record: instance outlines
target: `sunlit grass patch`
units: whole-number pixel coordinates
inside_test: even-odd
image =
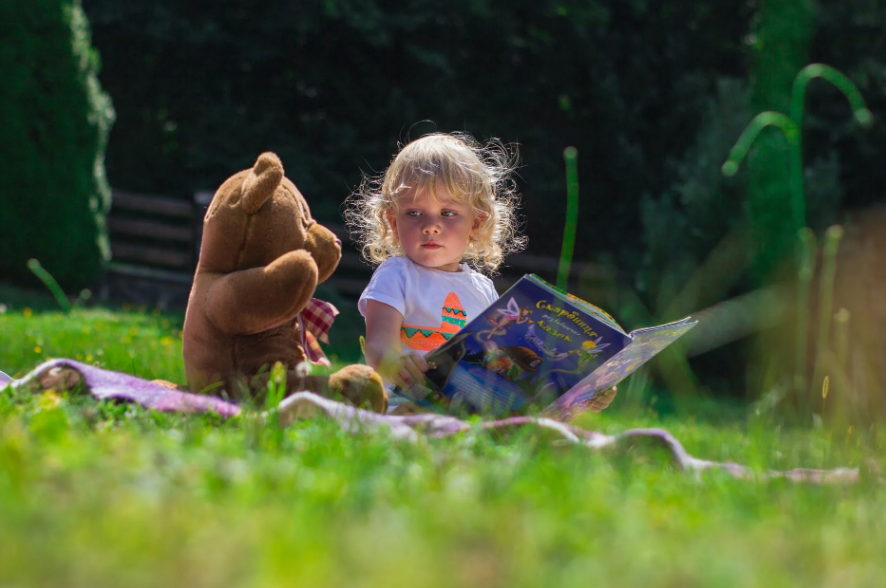
[[[231,586],[270,583],[325,585],[448,585],[455,577],[462,585],[585,585],[590,573],[608,585],[644,583],[655,586],[682,582],[735,586],[805,583],[848,575],[858,581],[883,579],[883,571],[872,558],[885,539],[876,532],[886,513],[879,482],[870,478],[850,487],[813,487],[782,482],[754,483],[715,473],[698,478],[675,470],[649,454],[595,455],[579,448],[540,444],[529,433],[500,441],[477,429],[455,438],[411,443],[380,435],[352,436],[325,421],[307,421],[283,431],[244,417],[224,422],[201,416],[162,415],[133,406],[62,397],[17,398],[7,390],[0,407],[0,538],[6,548],[0,554],[1,577],[64,584],[153,585],[162,581]],[[682,434],[709,437],[744,454],[767,443],[763,431],[746,441],[746,430],[682,427]],[[600,424],[608,428],[642,423],[642,418],[621,424],[616,414]]]
[[[102,308],[75,309],[69,313],[53,310],[36,311],[26,306],[0,315],[0,327],[4,335],[0,340],[0,369],[14,376],[20,376],[46,359],[63,357],[147,378],[164,378],[184,383],[184,374],[181,356],[181,329],[184,315],[153,312],[142,312],[137,309],[113,311]]]
[[[578,419],[578,425],[613,433],[636,427],[666,427],[694,456],[745,463],[760,472],[773,468],[856,466],[864,473],[858,485],[820,487],[779,481],[736,480],[719,471],[698,476],[677,470],[662,451],[642,446],[616,453],[594,454],[582,448],[551,444],[528,431],[501,438],[476,429],[449,439],[399,441],[383,433],[352,436],[326,420],[302,421],[284,430],[249,414],[227,421],[211,415],[167,414],[72,394],[49,392],[37,395],[6,389],[0,393],[0,585],[144,586],[160,584],[210,586],[303,585],[334,586],[544,586],[631,585],[668,586],[877,585],[886,580],[886,571],[877,556],[885,547],[886,499],[880,474],[886,442],[876,428],[844,435],[781,424],[769,413],[757,415],[737,405],[710,401],[670,406],[644,395]],[[139,310],[76,309],[67,316],[50,309],[13,307],[0,317],[0,369],[21,375],[47,357],[67,357],[146,377],[181,381],[181,316]]]

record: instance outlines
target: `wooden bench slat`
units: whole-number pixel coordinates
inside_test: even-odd
[[[364,271],[367,275],[372,273],[373,267],[364,261],[361,255],[353,250],[346,250],[342,252],[342,256],[338,266],[340,268],[360,270]]]
[[[144,278],[154,280],[164,281],[186,285],[190,285],[193,281],[193,273],[177,271],[165,270],[116,262],[110,262],[107,267],[107,272],[109,273],[136,278]]]
[[[333,223],[327,223],[325,222],[321,224],[342,240],[343,243],[355,242],[356,234],[351,234],[345,225]]]
[[[137,212],[144,212],[173,217],[191,219],[195,215],[193,204],[189,201],[168,197],[153,195],[138,194],[116,190],[112,190],[112,199],[111,208],[112,214],[115,209]]]
[[[369,277],[364,279],[358,278],[351,278],[341,277],[334,274],[323,284],[327,284],[342,293],[356,296],[360,295],[369,283]]]
[[[109,230],[112,234],[112,238],[116,236],[128,236],[147,237],[187,243],[192,243],[195,238],[194,231],[189,227],[171,225],[160,222],[146,220],[124,219],[109,217],[107,221]]]
[[[122,260],[144,262],[163,266],[189,269],[193,268],[193,256],[191,252],[173,250],[156,247],[124,243],[117,243],[111,242],[112,257],[116,260]]]
[[[505,271],[509,269],[526,272],[535,273],[544,269],[548,269],[556,272],[560,262],[559,258],[537,255],[526,253],[518,253],[506,258],[501,270]],[[609,272],[602,266],[596,264],[585,262],[572,262],[570,274],[588,277],[604,277],[609,275]]]

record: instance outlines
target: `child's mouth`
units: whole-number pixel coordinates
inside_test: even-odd
[[[434,242],[430,242],[428,243],[424,243],[423,242],[422,247],[428,249],[437,249],[441,247],[443,247],[439,244]]]

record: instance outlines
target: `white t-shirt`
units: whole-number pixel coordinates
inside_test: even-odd
[[[459,272],[450,272],[423,267],[413,262],[408,257],[393,257],[384,261],[376,270],[358,302],[359,311],[365,317],[368,300],[374,300],[391,306],[404,317],[400,335],[403,352],[414,351],[423,355],[441,345],[466,324],[498,299],[493,283],[489,278],[461,263]],[[397,399],[391,397],[393,407]]]

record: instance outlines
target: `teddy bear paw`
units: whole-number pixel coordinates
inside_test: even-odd
[[[355,364],[345,367],[329,376],[328,386],[331,392],[340,394],[352,404],[359,407],[366,407],[376,412],[384,414],[387,410],[388,404],[388,396],[381,378],[370,366]]]

